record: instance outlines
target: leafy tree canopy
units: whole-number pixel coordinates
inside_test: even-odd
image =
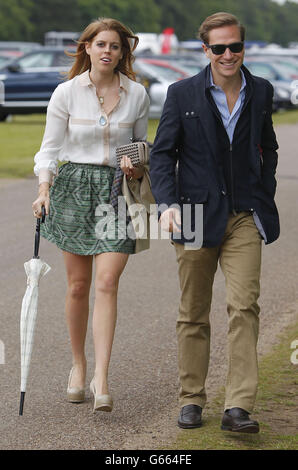
[[[89,22],[98,17],[110,17],[118,19],[128,26],[135,32],[161,32],[166,27],[173,27],[180,40],[195,38],[200,25],[206,17],[218,11],[225,11],[236,14],[246,27],[248,40],[261,40],[269,42],[276,42],[286,46],[289,41],[298,41],[298,4],[288,0],[282,5],[270,0],[196,0],[99,0],[0,0],[0,40],[15,40],[38,41],[43,43],[45,32],[53,30],[62,31],[82,31]]]

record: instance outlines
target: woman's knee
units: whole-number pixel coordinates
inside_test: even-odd
[[[77,299],[82,299],[89,295],[90,283],[86,280],[75,280],[69,282],[69,292],[72,298]]]
[[[96,295],[104,293],[108,294],[112,294],[116,293],[118,288],[119,278],[118,276],[111,272],[104,272],[97,276],[95,283],[95,293]]]

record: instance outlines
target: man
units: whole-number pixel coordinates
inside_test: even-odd
[[[259,325],[259,309],[258,305],[262,238],[267,245],[279,237],[279,217],[274,201],[276,185],[275,176],[278,146],[272,124],[272,104],[273,88],[268,81],[251,75],[243,65],[245,30],[236,17],[227,13],[215,13],[203,22],[199,31],[205,53],[211,63],[196,76],[176,83],[170,86],[151,155],[151,174],[153,194],[160,209],[160,223],[171,231],[178,261],[181,295],[177,328],[180,387],[179,398],[181,409],[177,425],[183,428],[200,427],[202,410],[206,402],[205,382],[208,368],[210,343],[210,329],[209,316],[214,276],[219,262],[226,281],[229,326],[228,333],[228,368],[224,411],[221,428],[225,430],[253,433],[260,431],[258,423],[250,418],[256,397],[258,376],[256,351]],[[198,220],[195,216],[195,206],[203,206],[203,240],[195,247],[185,233],[184,207],[188,204],[191,208],[191,225],[193,234],[197,231]],[[182,221],[179,232],[180,216]]]

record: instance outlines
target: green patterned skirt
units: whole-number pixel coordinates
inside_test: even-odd
[[[56,245],[64,251],[82,255],[94,255],[106,252],[118,252],[130,254],[135,253],[135,240],[128,237],[126,232],[127,218],[119,224],[118,215],[110,211],[109,201],[111,188],[113,181],[115,169],[107,166],[103,166],[68,162],[59,168],[59,172],[50,191],[50,211],[41,227],[40,233],[45,238]]]

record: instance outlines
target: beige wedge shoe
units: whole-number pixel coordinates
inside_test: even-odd
[[[102,411],[111,412],[113,408],[113,401],[111,395],[107,394],[101,395],[97,395],[96,393],[96,389],[94,381],[94,377],[90,384],[90,390],[92,394],[93,392],[94,398],[94,403],[93,412],[98,411]]]
[[[74,368],[75,367],[72,367],[69,377],[67,391],[67,399],[69,402],[76,403],[80,403],[84,401],[85,399],[85,389],[83,389],[76,387],[70,387],[71,380]]]

